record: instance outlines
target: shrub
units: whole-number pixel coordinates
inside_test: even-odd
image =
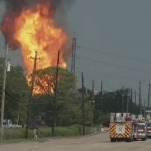
[[[80,125],[77,124],[75,125],[63,127],[56,127],[55,130],[55,135],[56,137],[75,136],[79,136],[83,134],[83,127]],[[6,139],[24,139],[25,137],[25,128],[4,128],[4,134],[3,138]],[[44,138],[51,137],[52,135],[52,129],[49,127],[42,127],[37,129],[37,133],[39,138]],[[28,138],[31,139],[33,138],[33,130],[29,130],[28,133]],[[90,134],[91,130],[91,128],[89,127],[85,127],[85,134]]]

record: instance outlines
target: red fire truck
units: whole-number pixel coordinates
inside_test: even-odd
[[[112,142],[121,141],[125,141],[130,142],[136,140],[138,140],[138,121],[135,117],[134,115],[130,115],[129,113],[111,113],[110,116],[110,124],[109,128],[110,134],[110,141]]]

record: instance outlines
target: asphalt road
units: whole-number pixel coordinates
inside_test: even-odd
[[[56,139],[50,139],[44,142],[40,142],[36,141],[32,142],[25,142],[9,144],[1,144],[0,147],[0,151],[150,151],[151,149],[151,139],[147,139],[147,141],[142,141],[140,140],[136,142],[117,142],[111,143],[109,139],[109,133],[107,132],[105,133],[103,133],[95,135],[80,137],[76,138],[72,138],[66,139],[68,138]]]

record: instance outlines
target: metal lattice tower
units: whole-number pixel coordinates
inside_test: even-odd
[[[72,45],[72,53],[71,66],[71,71],[75,76],[75,65],[76,61],[75,63],[76,53],[76,38],[73,38]]]

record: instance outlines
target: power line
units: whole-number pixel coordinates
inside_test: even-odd
[[[95,52],[93,51],[104,54],[105,55],[117,57],[120,58],[118,57],[123,58],[130,60],[144,63],[151,64],[151,61],[142,59],[143,58],[138,58],[129,56],[121,55],[117,53],[113,53],[108,51],[104,51],[99,49],[90,48],[82,46],[79,46],[78,44],[77,48],[82,48],[80,49],[86,50],[91,52]]]
[[[95,60],[86,58],[85,57],[81,57],[77,56],[77,58],[89,61],[95,63],[102,64],[110,66],[113,66],[118,68],[122,68],[123,70],[123,68],[134,71],[134,70],[140,72],[144,72],[150,74],[151,74],[151,71],[144,70],[137,68],[132,67],[124,66],[118,64],[114,64],[102,61]]]
[[[103,74],[98,74],[94,73],[96,74],[92,73],[88,73],[86,72],[84,73],[88,76],[92,75],[90,76],[93,76],[93,78],[91,80],[95,77],[94,76],[99,77],[103,77],[108,78],[106,77],[111,78],[117,78],[120,79],[118,78],[123,79],[134,81],[140,81],[140,79],[134,77],[122,76],[110,74],[101,75]],[[77,67],[77,68],[79,71],[83,71],[82,68]],[[141,81],[146,82],[147,82],[149,81],[143,80]],[[104,73],[104,72],[103,71],[103,73]],[[79,74],[80,76],[80,73]]]
[[[26,100],[19,99],[7,93],[6,96],[7,97],[11,100],[8,100],[12,102],[15,104],[27,105],[29,104],[25,102]],[[44,102],[40,102],[38,103],[36,102],[36,105],[43,104],[49,104],[50,102],[51,101],[46,101]],[[25,101],[23,102],[17,102],[19,101]],[[31,103],[32,105],[35,104],[35,103]],[[50,100],[53,101],[53,100],[54,99]]]

